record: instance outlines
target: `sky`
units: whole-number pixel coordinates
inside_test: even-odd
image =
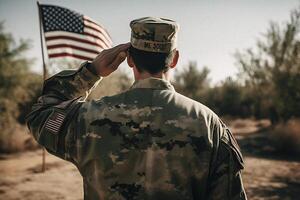
[[[110,34],[115,45],[122,43],[128,42],[130,38],[130,31],[129,24],[131,20],[142,17],[149,16],[163,17],[172,19],[176,21],[180,24],[180,28],[178,40],[178,49],[180,53],[180,57],[177,69],[182,69],[191,61],[196,62],[200,70],[204,65],[209,68],[211,72],[209,76],[213,83],[217,83],[229,76],[235,76],[238,71],[237,64],[233,54],[238,50],[243,50],[250,47],[254,47],[257,39],[261,37],[268,27],[271,20],[281,22],[288,20],[290,10],[300,5],[300,0],[105,0],[41,0],[39,4],[50,4],[62,6],[77,11],[94,19],[104,26]],[[42,73],[42,61],[37,8],[36,1],[32,0],[0,0],[0,21],[4,21],[5,31],[11,33],[18,40],[22,38],[31,40],[31,48],[25,55],[31,58],[36,58],[31,70]],[[121,68],[128,72],[127,64],[122,64]]]

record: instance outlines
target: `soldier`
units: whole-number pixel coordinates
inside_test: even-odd
[[[169,71],[176,66],[179,54],[176,48],[178,25],[175,21],[161,18],[146,17],[132,21],[130,25],[132,31],[131,38],[131,43],[119,45],[115,47],[101,52],[93,62],[86,62],[77,70],[62,71],[45,81],[42,95],[34,106],[27,119],[29,127],[35,139],[52,154],[69,161],[76,165],[82,175],[84,184],[84,199],[94,200],[99,199],[124,199],[128,200],[145,199],[165,200],[216,199],[228,200],[247,199],[241,180],[241,171],[244,167],[243,159],[238,146],[232,134],[216,114],[202,104],[177,93],[169,81]],[[85,101],[87,96],[103,77],[109,76],[127,58],[128,65],[132,68],[135,78],[135,82],[129,90],[117,95],[104,97],[98,100]]]

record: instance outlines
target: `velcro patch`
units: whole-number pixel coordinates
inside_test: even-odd
[[[50,116],[47,121],[45,125],[45,129],[51,132],[51,133],[58,134],[58,133],[61,128],[61,127],[63,124],[65,117],[66,117],[65,114],[55,111],[50,115]]]

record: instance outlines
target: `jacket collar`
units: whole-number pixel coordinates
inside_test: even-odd
[[[176,91],[170,82],[163,79],[156,78],[150,77],[151,78],[141,79],[143,80],[138,80],[134,82],[130,89],[139,88],[148,88],[162,90],[169,90]]]

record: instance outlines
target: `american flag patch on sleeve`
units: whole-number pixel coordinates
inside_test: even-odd
[[[55,134],[57,134],[59,131],[60,130],[65,118],[65,115],[63,113],[57,112],[54,111],[50,116],[47,121],[45,125],[45,129],[46,129],[51,132]]]

